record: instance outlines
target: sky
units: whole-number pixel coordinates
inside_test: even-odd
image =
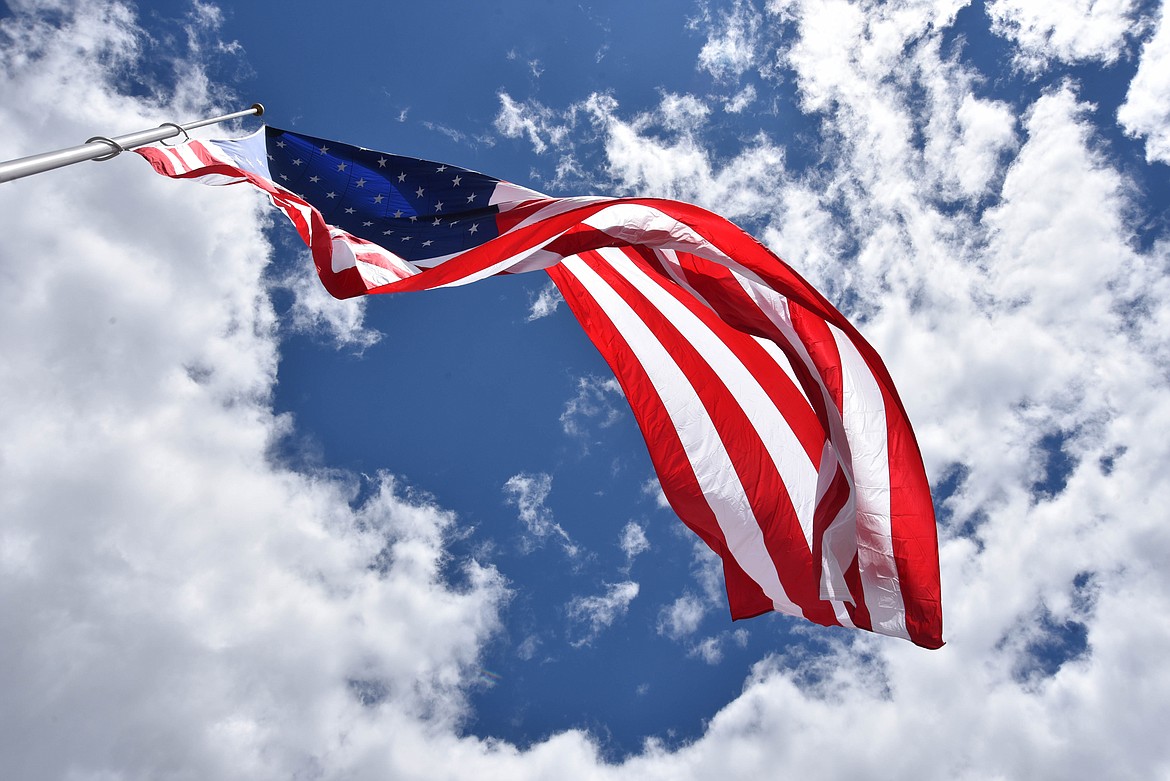
[[[0,692],[0,752],[8,777],[34,779],[261,779],[1152,778],[1170,775],[1163,725],[1170,722],[1170,511],[1170,21],[1161,2],[993,0],[611,2],[255,3],[0,0],[0,160],[263,103],[272,126],[475,169],[554,195],[645,195],[689,200],[731,218],[783,257],[845,312],[886,360],[919,437],[938,512],[946,647],[938,650],[776,615],[730,621],[718,562],[662,502],[644,445],[616,382],[541,272],[488,280],[460,289],[335,302],[318,285],[296,233],[252,191],[165,180],[134,154],[0,184]],[[199,132],[203,137],[242,135],[260,126],[255,118]]]

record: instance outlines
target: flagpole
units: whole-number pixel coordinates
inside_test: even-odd
[[[190,130],[250,115],[261,116],[264,112],[263,104],[255,103],[251,108],[211,118],[194,121],[181,125],[170,122],[163,123],[159,127],[115,137],[94,136],[81,145],[39,154],[0,163],[0,183],[51,170],[87,160],[107,160],[124,151],[186,133]]]

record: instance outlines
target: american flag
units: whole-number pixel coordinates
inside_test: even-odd
[[[906,639],[930,649],[943,645],[936,521],[922,458],[904,408],[881,358],[842,314],[783,261],[727,220],[693,205],[661,199],[593,197],[556,198],[456,166],[390,154],[267,127],[246,138],[137,149],[161,174],[214,184],[251,183],[288,216],[309,246],[324,286],[336,297],[421,290],[466,284],[497,274],[545,269],[621,384],[646,442],[663,491],[678,517],[722,557],[731,616],[737,620],[776,610],[824,625],[854,627]]]

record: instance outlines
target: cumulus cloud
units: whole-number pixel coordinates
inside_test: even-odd
[[[560,418],[563,430],[566,435],[577,437],[586,437],[590,435],[590,426],[594,423],[603,429],[615,424],[623,415],[623,398],[620,386],[614,377],[601,377],[589,375],[577,378],[577,394],[567,401]]]
[[[543,153],[551,147],[555,148],[564,144],[573,126],[573,112],[562,114],[534,100],[524,101],[516,101],[506,92],[502,92],[498,95],[501,106],[494,123],[496,130],[506,138],[527,138],[536,153]]]
[[[566,607],[567,614],[571,621],[582,625],[583,635],[569,642],[576,647],[591,644],[603,631],[628,612],[629,606],[640,590],[639,583],[631,581],[624,581],[616,584],[607,584],[605,593],[601,595],[574,598]]]
[[[510,477],[504,486],[507,504],[517,507],[519,520],[524,524],[528,533],[523,539],[524,548],[530,551],[550,537],[555,538],[570,557],[577,556],[580,550],[567,533],[554,519],[553,513],[546,503],[552,487],[552,476],[546,473],[520,473]]]
[[[328,294],[317,276],[311,260],[306,254],[300,252],[304,257],[295,270],[278,282],[293,295],[293,303],[288,315],[288,324],[293,331],[319,336],[335,344],[339,349],[344,348],[359,353],[380,341],[382,334],[365,326],[364,320],[366,299],[361,297],[339,301]]]
[[[1160,14],[1154,34],[1143,46],[1137,71],[1128,88],[1125,102],[1118,111],[1118,121],[1129,135],[1146,138],[1146,158],[1148,162],[1159,161],[1170,165],[1170,12],[1164,2],[1160,8]]]
[[[722,80],[738,78],[757,65],[756,47],[763,19],[761,14],[749,3],[742,0],[737,0],[728,12],[720,14],[717,23],[707,25],[707,39],[698,55],[698,66],[716,78]]]
[[[661,487],[659,480],[655,477],[652,477],[642,484],[642,493],[645,495],[654,499],[656,507],[660,509],[669,509],[670,505]]]
[[[1133,0],[1078,0],[1057,4],[1034,0],[993,0],[987,4],[986,11],[992,22],[992,31],[1011,40],[1018,46],[1017,61],[1028,70],[1039,70],[1052,60],[1071,62],[1090,60],[1113,63],[1125,52],[1126,37],[1133,34],[1137,7]]]
[[[564,300],[555,284],[550,281],[544,285],[531,301],[530,311],[527,318],[529,322],[549,316],[554,313]]]
[[[280,778],[351,775],[386,745],[379,736],[452,729],[468,715],[465,691],[483,642],[496,631],[506,590],[499,574],[472,561],[444,563],[445,541],[456,519],[434,504],[412,500],[390,476],[373,477],[367,499],[353,507],[353,480],[291,471],[271,463],[268,450],[290,425],[270,408],[278,354],[277,330],[263,275],[271,250],[264,236],[265,205],[242,188],[209,188],[162,179],[134,154],[3,184],[0,205],[17,230],[0,246],[0,341],[5,358],[0,369],[0,608],[4,637],[0,652],[5,773],[24,778]],[[142,36],[126,6],[80,2],[47,4],[9,3],[12,15],[0,22],[0,128],[14,153],[69,146],[99,130],[122,131],[219,111],[195,61],[175,98],[128,98],[116,86],[122,73],[138,70]]]
[[[684,594],[662,610],[659,616],[657,627],[658,633],[676,640],[692,634],[696,631],[707,611],[707,607],[703,601],[693,595]]]
[[[620,540],[620,546],[627,559],[627,567],[634,558],[650,549],[649,541],[642,526],[630,520],[623,528]]]
[[[735,114],[743,111],[749,107],[756,99],[757,93],[754,85],[748,84],[736,94],[724,101],[724,110],[729,113]]]

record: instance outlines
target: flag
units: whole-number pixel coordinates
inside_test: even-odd
[[[267,127],[245,138],[136,149],[163,175],[215,184],[251,183],[290,218],[309,248],[323,285],[337,298],[465,285],[498,274],[545,270],[620,383],[645,440],[663,492],[678,517],[721,557],[732,619],[776,611],[826,625],[853,627],[904,638],[927,648],[941,647],[941,597],[936,525],[923,461],[907,415],[881,358],[842,314],[782,260],[729,221],[691,204],[655,198],[553,197],[460,167],[400,156]]]

